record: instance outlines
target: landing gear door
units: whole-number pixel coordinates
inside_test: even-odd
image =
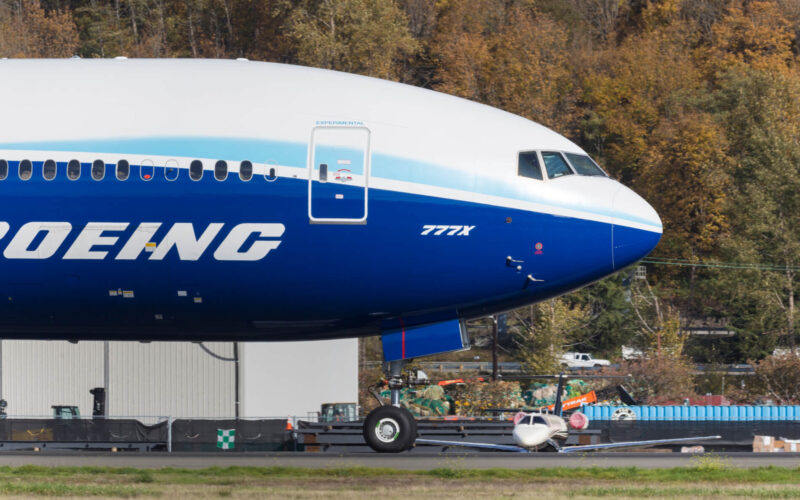
[[[321,126],[313,128],[309,156],[309,197],[308,210],[310,222],[320,224],[365,224],[367,219],[368,205],[368,184],[370,168],[370,130],[364,127]]]

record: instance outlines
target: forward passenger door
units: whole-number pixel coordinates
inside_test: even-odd
[[[313,128],[309,156],[308,214],[311,223],[336,224],[366,224],[368,210],[368,189],[370,169],[370,130],[365,127],[320,126]]]

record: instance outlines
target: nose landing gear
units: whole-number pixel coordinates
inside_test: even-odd
[[[417,437],[417,424],[415,418],[407,409],[400,407],[400,390],[403,385],[401,374],[405,361],[393,361],[388,364],[389,387],[391,391],[391,405],[381,406],[370,412],[364,423],[363,432],[366,443],[375,451],[381,453],[394,453],[404,451],[413,447]]]

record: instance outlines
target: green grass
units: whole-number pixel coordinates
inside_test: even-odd
[[[698,498],[800,498],[800,468],[767,467],[748,469],[733,468],[724,460],[712,457],[691,462],[693,466],[667,469],[617,468],[547,468],[520,470],[512,469],[466,469],[456,465],[421,471],[408,471],[385,468],[353,467],[330,467],[319,469],[291,467],[216,467],[202,469],[150,469],[95,467],[44,467],[40,466],[0,467],[0,496],[47,497],[149,498],[193,499],[199,497],[273,498],[290,499],[337,497],[356,500],[376,498],[426,498],[467,500],[509,496],[520,496],[520,492],[533,492],[544,497],[563,498],[669,498],[676,496]]]
[[[787,490],[768,490],[756,488],[724,488],[724,489],[708,487],[644,487],[596,486],[570,490],[566,494],[570,497],[584,497],[641,498],[686,497],[693,498],[712,497],[716,498],[723,497],[750,498],[777,499],[800,498],[800,490],[795,489]]]
[[[628,480],[666,482],[725,481],[741,483],[797,483],[800,476],[800,468],[789,468],[773,466],[743,469],[731,467],[722,461],[707,460],[690,467],[681,467],[662,469],[649,469],[634,467],[615,468],[611,467],[509,469],[469,469],[457,467],[446,467],[420,471],[407,471],[388,468],[354,467],[333,467],[318,469],[294,467],[214,467],[202,469],[180,469],[176,468],[146,469],[102,467],[44,467],[40,466],[0,467],[0,480],[15,478],[62,478],[79,476],[106,477],[132,483],[185,482],[207,482],[211,484],[226,484],[239,479],[304,479],[327,478],[431,477],[444,480],[453,479],[495,480],[499,479],[520,480],[584,479],[603,480]]]
[[[765,483],[796,484],[800,475],[800,468],[766,467],[747,469],[742,469],[727,467],[710,467],[701,465],[696,467],[682,467],[666,469],[644,469],[635,467],[619,468],[603,468],[599,467],[579,468],[551,468],[519,470],[515,469],[493,469],[479,470],[448,468],[441,468],[415,473],[422,475],[427,475],[443,479],[467,479],[550,480],[554,479],[623,481],[627,480],[667,482],[728,481],[743,483]]]
[[[52,496],[56,497],[75,496],[85,497],[87,496],[129,498],[140,496],[160,496],[160,492],[153,489],[136,488],[127,485],[81,484],[66,484],[62,482],[38,482],[36,483],[0,483],[0,495],[21,495]]]

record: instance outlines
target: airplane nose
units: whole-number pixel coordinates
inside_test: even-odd
[[[662,222],[655,209],[641,197],[629,188],[622,185],[615,195],[612,204],[614,215],[614,222],[612,232],[612,257],[615,270],[621,269],[643,258],[653,250],[661,238],[662,230]]]
[[[545,443],[551,436],[551,433],[546,425],[524,425],[516,425],[512,432],[512,438],[517,445],[524,448],[533,448]]]

